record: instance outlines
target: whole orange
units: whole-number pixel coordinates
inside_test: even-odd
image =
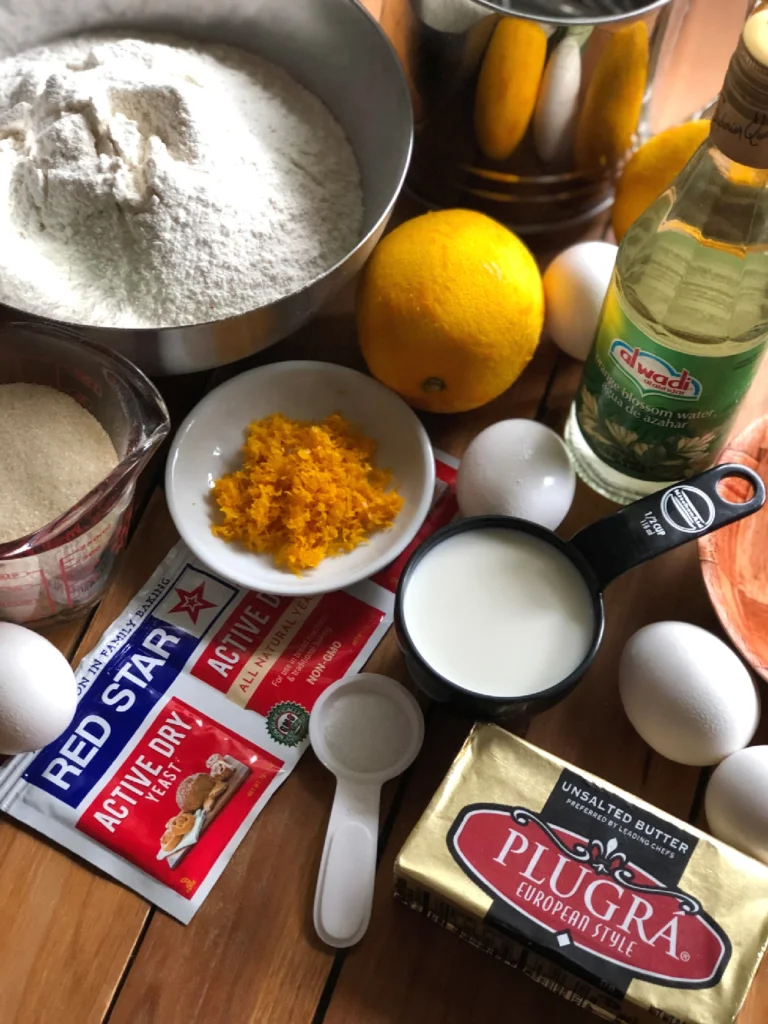
[[[612,216],[612,226],[618,243],[632,224],[667,188],[688,162],[709,133],[710,122],[705,119],[677,125],[662,131],[642,145],[627,163],[618,182]]]
[[[473,211],[456,209],[429,213],[406,222],[383,239],[366,266],[358,293],[357,324],[361,349],[371,373],[415,407],[432,412],[447,413],[471,410],[496,398],[517,379],[533,355],[541,333],[544,313],[544,296],[539,270],[531,253],[513,233],[491,218]]]

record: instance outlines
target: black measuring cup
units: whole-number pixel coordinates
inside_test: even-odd
[[[395,608],[395,628],[397,639],[411,677],[432,700],[451,704],[474,717],[499,718],[515,713],[526,714],[538,712],[562,699],[572,690],[589,667],[602,641],[605,620],[602,590],[618,576],[644,562],[758,511],[765,503],[766,489],[759,475],[745,466],[726,463],[648,496],[582,529],[567,542],[545,527],[518,518],[488,515],[459,520],[436,532],[413,552],[399,580]],[[489,529],[519,531],[549,543],[568,558],[581,574],[591,597],[594,627],[591,643],[581,662],[568,676],[539,691],[505,697],[466,689],[435,670],[424,657],[412,637],[404,611],[405,595],[425,555],[456,535],[468,531]],[[752,495],[739,503],[723,498],[717,486],[726,478],[738,478],[752,486]]]

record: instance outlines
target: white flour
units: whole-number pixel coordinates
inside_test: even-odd
[[[223,318],[263,305],[300,288],[341,260],[359,240],[362,227],[362,197],[358,165],[343,131],[320,101],[272,64],[230,47],[93,36],[65,40],[0,62],[0,301],[43,315],[84,324],[123,327],[174,326]]]

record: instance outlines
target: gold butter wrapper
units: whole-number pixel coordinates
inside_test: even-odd
[[[635,1024],[651,1015],[674,1024],[726,1024],[735,1020],[768,942],[768,867],[604,781],[572,766],[493,725],[476,725],[471,732],[443,782],[396,859],[395,895],[407,904],[566,997],[610,1020]]]

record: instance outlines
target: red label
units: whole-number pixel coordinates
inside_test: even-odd
[[[227,693],[249,658],[269,640],[271,633],[294,601],[293,598],[249,593],[239,604],[210,641],[190,671],[195,676],[221,692]]]
[[[393,593],[396,591],[399,579],[409,558],[419,545],[438,530],[452,521],[459,510],[454,492],[457,470],[436,459],[436,487],[431,509],[413,541],[393,563],[379,573],[371,577],[372,581]]]
[[[91,802],[78,821],[77,828],[101,844],[112,849],[184,897],[191,898],[246,817],[284,765],[282,761],[174,697],[163,708],[127,759]]]
[[[383,619],[385,614],[343,591],[338,591],[324,595],[287,647],[276,660],[248,702],[247,707],[265,716],[277,702],[288,700],[296,701],[310,712],[320,694],[329,686],[343,677]]]
[[[309,711],[325,688],[344,676],[384,618],[384,613],[343,591],[312,598],[272,598],[267,595],[248,595],[202,652],[191,670],[192,674],[225,693],[238,704],[266,716],[275,704],[284,701],[296,702]]]
[[[554,935],[557,948],[566,957],[570,948],[581,949],[639,976],[658,983],[695,988],[712,986],[719,980],[730,956],[730,943],[717,924],[706,914],[697,900],[685,892],[663,887],[653,877],[626,859],[614,838],[606,842],[590,840],[546,822],[527,809],[483,805],[465,808],[450,831],[449,846],[458,863],[487,893]]]

